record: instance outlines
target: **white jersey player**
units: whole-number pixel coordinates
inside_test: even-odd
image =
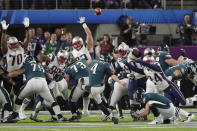
[[[86,46],[82,38],[78,36],[75,36],[72,41],[72,43],[73,49],[72,54],[74,58],[74,59],[79,60],[84,58],[90,63],[92,59],[91,57],[93,57],[93,39],[92,34],[90,30],[86,24],[85,21],[85,17],[80,17],[79,19],[79,23],[82,24],[83,29],[84,28],[86,35]],[[84,92],[83,103],[83,116],[87,116],[89,114],[88,109],[88,107],[90,100],[88,96],[89,96],[89,94],[87,91],[85,94]]]

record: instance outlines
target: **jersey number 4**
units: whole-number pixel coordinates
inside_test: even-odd
[[[96,70],[98,66],[98,63],[94,64],[91,68],[92,74],[96,74]]]

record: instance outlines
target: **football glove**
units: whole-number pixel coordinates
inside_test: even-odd
[[[2,28],[5,32],[9,26],[9,24],[6,24],[6,20],[2,20],[4,21],[1,21]]]
[[[27,17],[25,17],[23,23],[26,29],[27,28],[28,28],[30,23],[29,20],[29,18]]]

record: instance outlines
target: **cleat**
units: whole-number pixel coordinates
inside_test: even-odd
[[[118,124],[118,119],[116,117],[112,117],[112,120],[114,124]]]
[[[57,118],[53,117],[50,117],[52,118],[46,121],[47,122],[57,122],[58,121]]]
[[[82,113],[82,117],[86,117],[91,113],[88,111],[83,111]]]
[[[61,122],[65,122],[68,121],[67,118],[62,117],[63,118],[61,118],[57,121]]]
[[[33,115],[31,113],[30,119],[36,122],[43,122],[43,121],[37,118],[33,117]]]
[[[124,117],[125,116],[121,115],[120,114],[119,119],[123,119]]]
[[[103,116],[101,120],[103,122],[105,122],[109,119],[111,118],[108,116],[103,113],[102,112],[102,116]]]
[[[78,122],[79,120],[77,116],[73,116],[68,120],[71,122]]]
[[[78,120],[82,118],[82,113],[79,111],[77,111],[77,118]]]
[[[155,119],[151,122],[147,124],[151,125],[162,124],[163,122],[161,116],[157,116],[159,117],[155,117]]]
[[[191,114],[189,114],[187,118],[188,119],[183,122],[187,123],[185,122],[190,122],[195,119],[195,115]]]

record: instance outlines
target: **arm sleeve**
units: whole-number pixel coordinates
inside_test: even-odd
[[[154,64],[150,64],[141,60],[137,60],[136,62],[140,63],[140,64],[149,68],[155,71],[161,72],[161,69],[158,65]]]
[[[145,75],[143,69],[140,69],[132,65],[127,62],[125,63],[128,68],[133,71],[140,74]]]

